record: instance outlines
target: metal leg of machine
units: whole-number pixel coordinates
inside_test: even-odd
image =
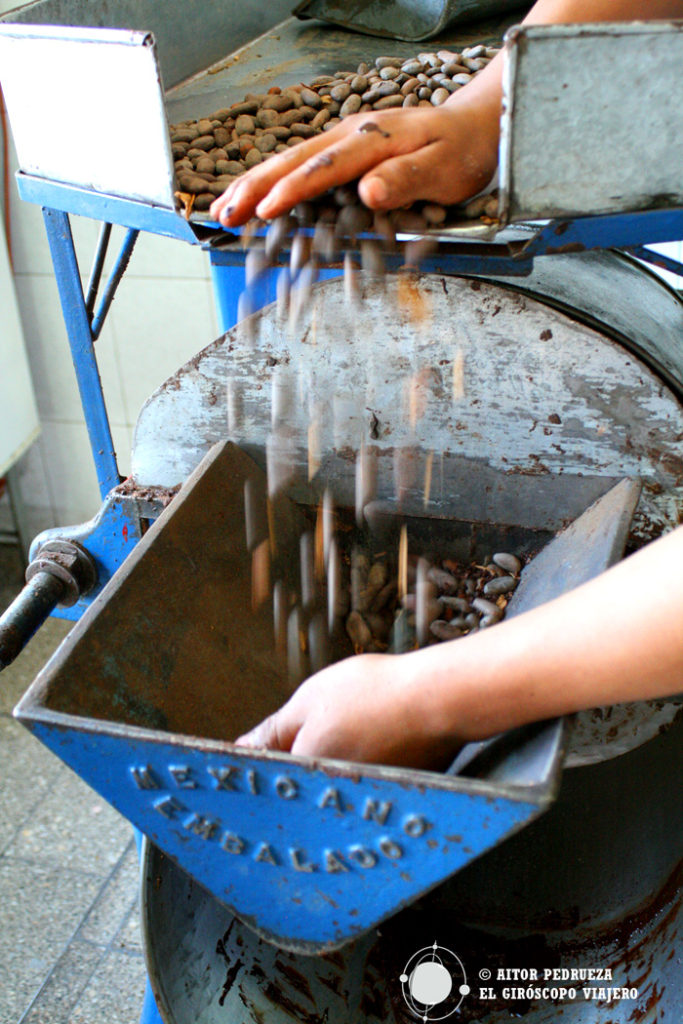
[[[79,268],[72,237],[68,214],[60,210],[44,209],[43,214],[65,322],[98,479],[100,494],[104,498],[120,481],[112,437],[95,354],[93,332],[82,287]]]

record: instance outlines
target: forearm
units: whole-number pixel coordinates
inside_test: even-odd
[[[522,24],[561,24],[609,21],[650,20],[683,17],[683,0],[589,0],[537,0],[525,18]],[[489,148],[497,145],[502,94],[502,72],[505,51],[501,51],[487,67],[464,89],[456,92],[446,105],[461,109],[469,109],[477,119],[477,125],[489,135]]]
[[[524,24],[552,24],[609,21],[647,20],[683,17],[683,3],[679,0],[537,0],[524,20]]]
[[[467,739],[484,737],[521,724],[600,705],[683,692],[683,572],[683,527],[650,545],[591,582],[535,610],[467,638],[406,655],[406,678],[417,703],[431,721],[431,729]]]

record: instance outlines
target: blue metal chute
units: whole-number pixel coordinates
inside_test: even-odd
[[[548,802],[549,793],[431,774],[331,763],[309,765],[289,756],[246,756],[229,745],[149,733],[110,725],[96,731],[71,717],[36,713],[30,726],[36,735],[179,865],[258,933],[285,949],[319,952],[336,948],[413,901],[535,817]],[[20,714],[24,721],[33,713],[27,709]]]
[[[460,774],[417,771],[304,758],[237,748],[229,741],[285,699],[287,683],[278,672],[269,617],[253,612],[247,601],[250,562],[244,544],[242,493],[244,480],[256,471],[253,461],[230,442],[215,446],[94,603],[17,708],[17,716],[163,851],[261,935],[290,950],[322,951],[336,948],[413,901],[532,820],[550,805],[556,792],[563,755],[563,724],[553,723],[494,740],[461,761]],[[555,541],[527,566],[513,612],[532,606],[595,574],[620,555],[639,488],[626,480],[612,489]],[[280,536],[298,528],[299,509],[293,502],[281,508]],[[576,552],[570,580],[552,569],[567,559],[567,545]]]

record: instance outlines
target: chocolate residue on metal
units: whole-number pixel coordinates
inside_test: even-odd
[[[219,1000],[219,1005],[223,1006],[226,998],[234,984],[238,973],[242,966],[242,962],[239,958],[232,964],[224,944],[227,942],[234,923],[233,921],[223,937],[218,939],[216,946],[216,953],[224,958],[228,969]]]
[[[281,958],[275,962],[275,969],[285,976],[290,983],[294,988],[315,1006],[315,1000],[307,978],[298,970],[289,964],[283,962]]]
[[[162,487],[138,484],[133,477],[127,477],[115,490],[118,495],[140,501],[155,502],[164,508],[168,506],[172,500],[180,490],[181,484],[170,487]]]
[[[339,975],[335,974],[334,976],[328,977],[322,974],[319,979],[321,983],[331,990],[336,995],[341,996],[343,989],[342,990],[343,978]]]
[[[654,927],[654,933],[664,933],[677,917],[683,900],[683,859],[676,867],[660,890],[653,899],[633,913],[624,918],[614,926],[606,936],[606,941],[620,949],[627,948],[635,933],[644,933],[640,943],[629,948],[629,958],[633,960],[644,941],[651,941],[653,929],[646,930],[653,919],[661,914],[661,918]]]
[[[238,973],[242,965],[242,961],[238,960],[228,969],[219,1000],[219,1005],[223,1006],[226,998],[235,982]]]
[[[292,1001],[278,986],[273,983],[269,983],[265,988],[263,994],[274,1006],[278,1007],[291,1015],[293,1019],[298,1021],[302,1024],[322,1024],[324,1018],[317,1014],[304,1009]]]

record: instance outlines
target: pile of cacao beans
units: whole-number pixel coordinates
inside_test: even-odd
[[[344,70],[314,78],[310,83],[270,88],[267,93],[249,94],[241,101],[197,119],[188,119],[169,126],[179,192],[188,210],[207,211],[213,201],[241,174],[277,153],[330,129],[349,115],[399,107],[440,106],[453,93],[466,86],[493,58],[499,50],[479,44],[459,51],[422,52],[408,59],[391,56],[378,57],[372,66],[363,62],[354,70]],[[496,218],[498,200],[488,194],[472,201],[459,211],[459,216]],[[413,229],[443,223],[447,217],[447,210],[434,204],[427,204],[414,212]]]

